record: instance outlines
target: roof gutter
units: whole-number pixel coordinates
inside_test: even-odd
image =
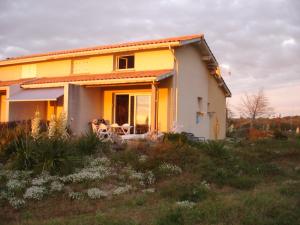
[[[173,75],[172,73],[168,73],[158,77],[151,77],[137,78],[117,79],[100,80],[80,81],[74,81],[56,82],[50,83],[30,84],[24,84],[20,86],[23,88],[31,88],[29,89],[36,88],[43,88],[58,87],[62,87],[66,84],[71,83],[69,84],[74,84],[82,86],[102,85],[115,84],[130,84],[139,83],[156,82],[160,81],[169,77]]]
[[[53,60],[72,58],[77,57],[98,55],[115,53],[120,52],[134,51],[141,50],[154,49],[165,48],[169,48],[169,46],[176,47],[174,46],[179,46],[182,44],[178,41],[174,41],[174,42],[165,43],[153,44],[141,45],[137,46],[123,47],[119,47],[107,49],[93,50],[80,51],[71,53],[60,53],[51,55],[51,53],[48,54],[50,55],[38,56],[34,56],[26,58],[20,58],[5,60],[0,61],[0,66],[4,66],[9,65],[25,63],[31,63],[44,61]]]

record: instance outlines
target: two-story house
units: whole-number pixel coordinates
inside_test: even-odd
[[[166,132],[171,131],[175,123],[183,131],[194,133],[196,136],[212,139],[225,137],[226,117],[226,98],[232,95],[218,71],[218,63],[206,42],[203,35],[192,35],[155,40],[134,42],[44,53],[11,58],[0,61],[0,122],[26,120],[32,118],[37,109],[44,120],[49,120],[52,114],[58,115],[63,109],[66,113],[70,127],[74,133],[78,134],[87,130],[90,122],[95,118],[102,118],[112,123],[124,124],[129,122],[134,128],[134,132],[141,133],[149,130]]]

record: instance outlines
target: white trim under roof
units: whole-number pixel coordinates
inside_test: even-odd
[[[46,88],[42,89],[22,89],[18,92],[10,97],[9,97],[8,101],[13,102],[35,101],[55,101],[60,97],[64,95],[64,88]]]

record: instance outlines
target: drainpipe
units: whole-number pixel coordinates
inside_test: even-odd
[[[178,81],[177,75],[178,77],[178,61],[175,54],[174,49],[171,48],[171,45],[169,45],[169,49],[173,56],[174,60],[174,66],[175,74],[173,82],[173,90],[174,88],[173,95],[173,100],[174,106],[173,104],[175,114],[175,118],[173,118],[173,122],[177,123],[178,115]]]

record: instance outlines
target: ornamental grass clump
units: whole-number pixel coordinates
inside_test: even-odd
[[[35,140],[39,138],[40,134],[40,125],[41,121],[40,112],[38,111],[36,111],[33,120],[32,118],[31,129],[31,134],[32,136]]]
[[[66,114],[65,112],[61,112],[59,116],[57,118],[55,115],[51,115],[49,124],[48,133],[48,137],[51,138],[60,138],[65,139],[69,137],[69,135],[67,131],[67,119]]]
[[[28,188],[23,196],[26,199],[41,200],[46,193],[47,193],[47,189],[45,187],[39,186],[33,186]]]
[[[91,188],[87,190],[87,194],[90,199],[95,199],[104,198],[108,196],[108,193],[97,188]]]

